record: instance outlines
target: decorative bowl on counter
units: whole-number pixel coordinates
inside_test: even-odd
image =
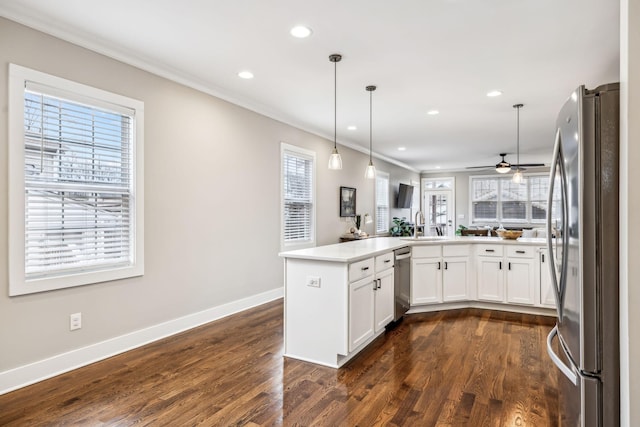
[[[518,238],[523,234],[523,230],[497,230],[496,233],[503,239],[514,240]]]

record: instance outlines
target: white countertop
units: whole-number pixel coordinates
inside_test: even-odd
[[[420,239],[413,239],[405,237],[380,237],[357,240],[305,249],[280,252],[279,257],[322,261],[343,262],[348,263],[407,246],[450,244],[508,244],[540,246],[546,246],[546,239],[540,238],[520,238],[516,240],[509,240],[496,237],[466,236],[462,237],[458,236],[452,238],[437,238],[433,240],[428,238]]]

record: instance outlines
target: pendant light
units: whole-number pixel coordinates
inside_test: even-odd
[[[512,179],[514,183],[518,183],[518,184],[522,183],[523,179],[523,175],[520,170],[519,149],[519,114],[520,110],[523,106],[523,104],[515,104],[512,108],[516,108],[517,114],[517,157],[516,170],[514,174]]]
[[[334,63],[334,147],[329,159],[328,168],[331,170],[342,170],[342,162],[341,157],[337,149],[337,62],[341,61],[342,56],[338,54],[333,54],[329,56],[329,60]]]
[[[375,89],[376,91],[376,86],[371,85],[366,87],[366,89],[370,94],[370,156],[369,163],[365,171],[365,179],[374,179],[376,175],[376,171],[372,161],[372,94]]]

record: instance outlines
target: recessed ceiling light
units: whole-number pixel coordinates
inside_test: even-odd
[[[357,126],[354,125],[350,125],[346,128],[351,131],[357,130]]]
[[[502,92],[498,90],[493,90],[487,93],[488,98],[489,97],[496,97],[502,95]]]
[[[406,151],[406,147],[398,147],[398,151]]]
[[[439,111],[437,110],[431,110],[426,113],[429,115],[438,115],[439,113]]]
[[[250,79],[254,78],[254,76],[252,72],[248,71],[245,70],[238,73],[238,76],[243,79]]]
[[[435,166],[435,169],[441,169],[441,166]]]
[[[294,37],[299,38],[304,38],[308,37],[312,34],[312,30],[310,28],[303,26],[295,26],[290,30],[290,34]]]

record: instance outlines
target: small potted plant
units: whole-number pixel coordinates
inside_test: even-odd
[[[406,236],[411,236],[411,230],[412,226],[407,222],[405,217],[400,218],[398,217],[393,217],[393,225],[389,231],[391,235],[395,237]]]

